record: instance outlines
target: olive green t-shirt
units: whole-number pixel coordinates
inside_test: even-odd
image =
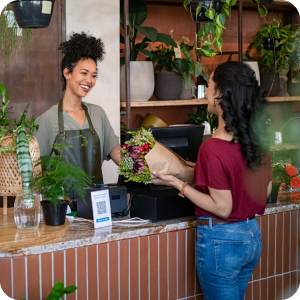
[[[108,154],[115,148],[119,142],[119,138],[116,136],[104,110],[99,106],[89,103],[85,103],[93,125],[98,135],[100,140],[101,150],[101,163],[105,160],[109,159]],[[52,145],[54,142],[58,132],[58,105],[54,105],[40,116],[36,120],[36,124],[39,125],[39,130],[34,134],[39,144],[41,156],[46,155],[50,155],[52,149]],[[63,111],[64,125],[64,130],[73,130],[88,129],[89,127],[88,120],[86,119],[82,127],[70,116],[67,112]]]

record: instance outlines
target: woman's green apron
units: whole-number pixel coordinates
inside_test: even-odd
[[[67,144],[71,146],[61,151],[61,159],[69,163],[71,163],[85,171],[88,175],[92,176],[93,183],[102,185],[103,181],[101,165],[101,156],[100,139],[94,128],[92,123],[86,106],[82,102],[82,107],[84,111],[89,125],[89,129],[71,130],[64,130],[63,107],[63,100],[60,100],[58,107],[58,123],[59,131],[56,138],[55,143],[62,144]],[[76,198],[76,195],[67,191],[68,195],[72,199]],[[53,150],[57,155],[60,154],[60,150],[54,149]],[[87,142],[87,146],[81,146]]]

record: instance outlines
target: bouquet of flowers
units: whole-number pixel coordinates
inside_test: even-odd
[[[274,181],[279,182],[281,185],[281,190],[298,189],[300,188],[300,178],[297,176],[299,173],[298,169],[295,166],[291,165],[287,165],[280,163],[276,163],[278,164],[273,165],[273,177]]]
[[[118,168],[118,173],[129,179],[125,180],[127,181],[142,182],[146,184],[151,183],[152,181],[150,170],[148,165],[145,159],[145,157],[154,146],[155,144],[155,140],[150,129],[148,130],[143,128],[139,131],[133,132],[129,132],[132,136],[132,138],[124,144],[122,149],[120,152],[120,156],[122,160]]]
[[[121,162],[118,169],[118,173],[126,177],[128,181],[142,182],[146,184],[152,183],[154,175],[151,175],[152,171],[157,171],[162,174],[172,175],[178,178],[192,186],[194,185],[194,169],[186,161],[171,150],[155,140],[150,129],[148,130],[142,128],[140,131],[133,132],[129,132],[133,137],[128,141],[125,144],[120,152]]]

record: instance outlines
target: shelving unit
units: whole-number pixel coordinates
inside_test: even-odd
[[[158,100],[154,101],[134,102],[131,102],[131,107],[154,107],[173,106],[182,106],[203,105],[207,104],[207,100],[206,99],[202,99],[196,100],[192,99],[194,100],[174,100],[162,101]],[[271,97],[267,98],[268,102],[285,102],[296,101],[300,101],[300,96],[298,97]],[[125,108],[126,106],[126,102],[120,102],[120,106],[121,108]]]
[[[130,56],[129,39],[129,0],[124,0],[124,25],[125,49],[120,49],[120,56],[125,58],[126,102],[120,102],[120,108],[126,108],[126,121],[129,128],[131,127],[131,108],[146,107],[157,107],[194,106],[207,104],[207,99],[193,100],[178,100],[160,101],[130,102],[130,61],[129,54]],[[257,9],[257,4],[250,0],[238,0],[235,9],[238,9],[239,22],[238,43],[238,48],[239,60],[242,61],[243,47],[243,30],[242,26],[243,22],[243,8],[252,10],[253,9]],[[276,4],[276,11],[283,11],[287,12],[289,21],[291,20],[292,12],[296,8],[291,3],[285,0],[273,0]],[[149,4],[172,5],[182,5],[183,0],[144,0]],[[269,102],[300,101],[300,97],[273,97],[268,99]],[[271,8],[272,4],[266,4],[266,8]]]

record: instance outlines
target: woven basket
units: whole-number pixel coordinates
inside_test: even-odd
[[[15,196],[22,191],[22,181],[21,177],[19,173],[17,161],[17,153],[7,153],[3,152],[0,156],[0,196]],[[33,166],[35,165],[40,156],[40,151],[38,143],[34,136],[33,139],[29,143],[29,149]],[[1,141],[1,145],[7,147],[13,145],[13,139],[11,136],[7,136]],[[36,177],[41,171],[41,164],[33,169],[33,176]],[[16,149],[16,144],[13,148],[9,149],[15,151]]]

